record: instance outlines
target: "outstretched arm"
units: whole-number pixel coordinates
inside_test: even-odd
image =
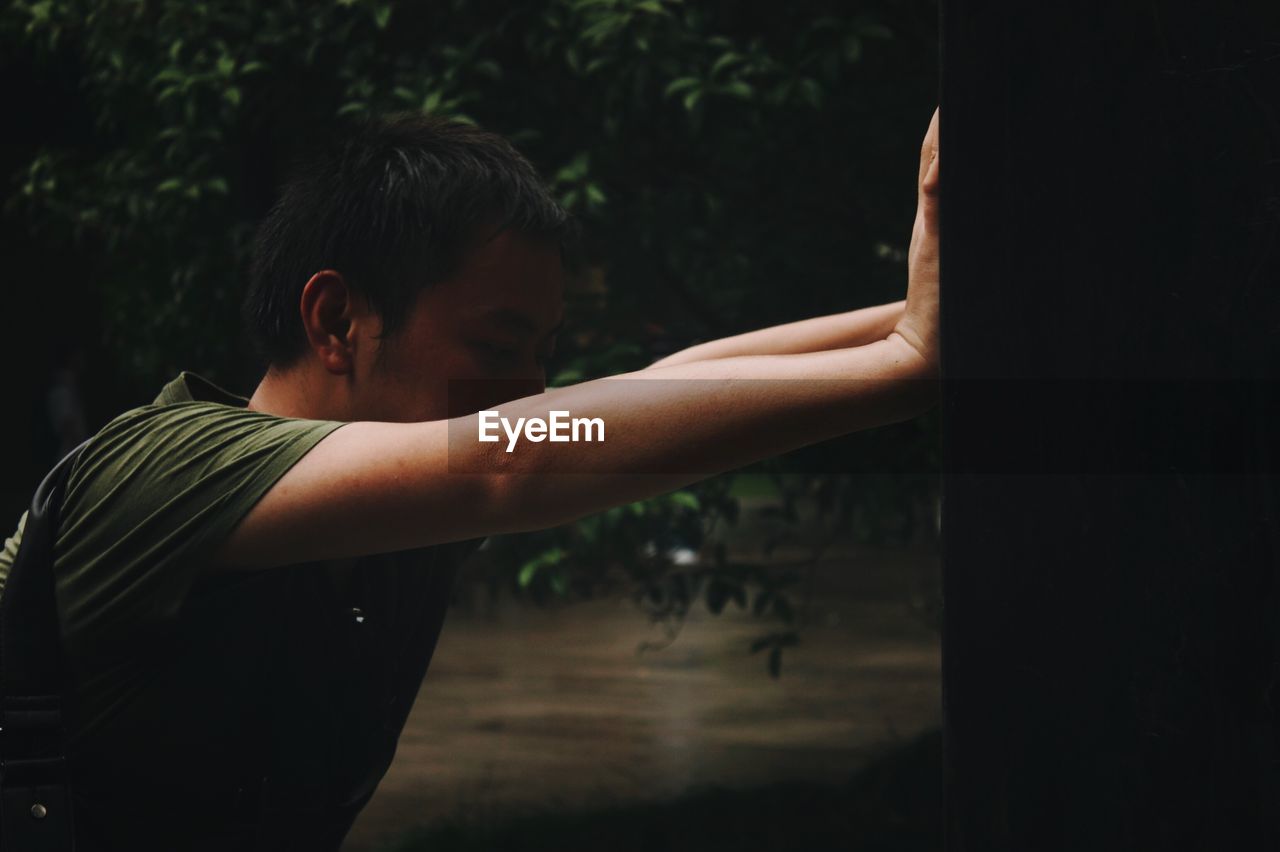
[[[554,390],[506,403],[496,409],[509,421],[549,418],[553,409],[604,421],[604,441],[595,443],[524,442],[508,453],[505,441],[481,443],[478,415],[423,423],[352,422],[334,430],[294,465],[248,513],[212,560],[223,567],[260,567],[401,550],[475,537],[555,526],[610,507],[657,495],[724,471],[840,434],[908,419],[934,405],[937,387],[928,362],[898,333],[861,347],[806,354],[732,357],[640,371]]]
[[[779,325],[694,345],[656,361],[650,368],[664,367],[704,360],[747,355],[797,354],[860,346],[888,337],[904,314],[906,300]]]

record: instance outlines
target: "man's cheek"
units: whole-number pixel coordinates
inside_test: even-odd
[[[540,379],[504,379],[472,378],[470,379],[451,379],[448,384],[448,416],[452,418],[470,415],[482,410],[494,408],[505,402],[540,393],[546,388]]]

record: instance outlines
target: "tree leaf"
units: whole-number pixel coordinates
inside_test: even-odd
[[[686,491],[677,491],[669,494],[669,500],[673,505],[695,511],[699,510],[701,506],[698,496],[692,492]]]
[[[474,73],[492,80],[497,80],[502,78],[502,70],[500,66],[496,61],[490,60],[483,60],[472,64],[471,69]]]
[[[806,77],[799,81],[799,90],[804,101],[814,108],[821,108],[823,101],[823,90],[821,86],[818,82],[811,78]]]
[[[733,65],[741,62],[745,58],[740,54],[733,51],[729,51],[720,56],[710,69],[710,75],[713,76],[719,72]]]
[[[855,35],[851,35],[846,37],[843,44],[843,52],[845,60],[851,63],[860,60],[862,53],[862,40]]]
[[[160,83],[171,82],[180,82],[185,81],[186,75],[179,69],[171,67],[163,69],[152,78],[151,83],[153,86]]]
[[[664,91],[664,97],[668,97],[688,89],[698,86],[702,83],[702,79],[695,77],[682,77],[672,81],[667,85]]]

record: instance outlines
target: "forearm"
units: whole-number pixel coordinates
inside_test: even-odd
[[[906,301],[902,301],[784,324],[702,343],[682,350],[657,361],[650,368],[662,368],[699,361],[739,356],[800,354],[855,347],[886,339],[904,313]]]
[[[937,399],[936,375],[912,345],[897,334],[860,347],[807,354],[732,357],[647,370],[558,389],[501,404],[496,411],[507,420],[552,419],[552,410],[603,421],[603,441],[559,443],[532,438],[513,446],[479,440],[481,415],[412,423],[355,421],[333,430],[287,471],[251,509],[209,560],[220,567],[262,567],[412,549],[469,538],[555,526],[614,506],[661,494],[721,472],[841,434],[907,419],[930,408]]]
[[[573,417],[598,418],[605,423],[602,443],[521,442],[507,453],[507,443],[464,445],[468,437],[474,443],[478,427],[475,416],[463,419],[454,434],[464,436],[456,469],[492,474],[498,497],[497,511],[509,519],[502,525],[514,529],[533,529],[564,523],[598,510],[663,493],[722,472],[838,435],[908,419],[929,409],[936,402],[937,384],[915,350],[897,334],[863,346],[814,353],[729,357],[650,369],[555,390],[501,405],[497,411],[511,423],[522,417],[548,419],[551,410],[569,411]]]

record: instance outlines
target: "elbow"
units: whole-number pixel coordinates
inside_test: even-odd
[[[574,515],[565,504],[565,496],[553,487],[554,476],[548,476],[541,472],[537,463],[537,453],[507,453],[500,449],[482,454],[477,473],[479,507],[495,534],[529,532],[555,526],[575,520],[580,515]]]

